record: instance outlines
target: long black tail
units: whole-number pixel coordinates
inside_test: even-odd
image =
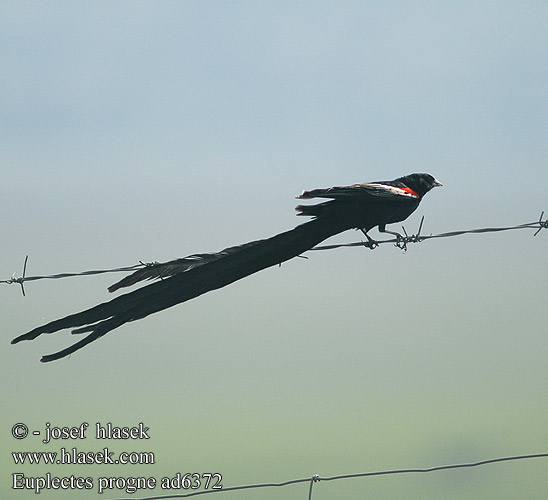
[[[295,228],[267,239],[249,243],[214,254],[197,254],[202,255],[216,256],[201,264],[167,278],[118,297],[114,299],[78,313],[73,314],[38,327],[12,340],[12,344],[25,340],[32,340],[45,333],[51,333],[68,328],[79,327],[73,333],[92,332],[86,337],[67,348],[53,354],[42,357],[41,362],[47,362],[62,358],[80,349],[127,322],[136,320],[186,301],[212,290],[220,288],[261,270],[291,259],[312,248],[327,238],[350,228],[341,217],[326,217],[310,221]]]

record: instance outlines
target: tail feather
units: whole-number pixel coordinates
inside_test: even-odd
[[[32,340],[43,334],[53,333],[60,330],[77,327],[73,333],[90,333],[84,338],[64,350],[43,357],[41,361],[46,362],[64,357],[78,350],[125,323],[143,318],[151,314],[189,300],[209,291],[223,287],[231,283],[261,270],[286,261],[303,253],[327,238],[349,228],[342,219],[323,218],[316,219],[268,239],[251,242],[237,247],[231,247],[217,254],[196,254],[201,255],[216,255],[212,258],[203,258],[201,265],[190,267],[169,277],[118,297],[81,312],[73,314],[38,327],[12,340],[12,344],[27,340]]]
[[[124,287],[128,287],[145,280],[164,279],[175,275],[215,261],[254,245],[260,242],[261,240],[227,248],[215,253],[207,253],[195,254],[182,258],[163,263],[154,263],[146,265],[146,267],[135,272],[109,287],[107,291],[112,292]]]

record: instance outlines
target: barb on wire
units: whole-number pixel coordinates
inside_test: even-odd
[[[548,229],[548,219],[543,220],[544,214],[544,210],[537,221],[514,226],[502,227],[493,227],[465,230],[453,231],[439,234],[421,235],[424,219],[424,215],[421,219],[418,230],[416,234],[408,235],[406,229],[402,226],[404,235],[396,238],[371,242],[370,241],[316,246],[310,250],[327,250],[345,247],[367,247],[374,250],[379,244],[392,243],[397,247],[405,251],[408,243],[419,243],[428,239],[442,238],[458,236],[465,234],[477,234],[493,232],[497,232],[520,229],[537,229],[533,236],[535,236],[543,229]]]
[[[314,483],[322,481],[329,481],[386,475],[426,473],[463,468],[469,468],[498,463],[529,459],[548,458],[548,453],[532,454],[488,459],[475,462],[436,466],[425,468],[416,468],[398,469],[358,473],[354,473],[323,477],[315,474],[310,477],[303,478],[274,483],[262,483],[228,487],[220,489],[214,489],[197,491],[183,494],[178,494],[155,496],[142,498],[139,500],[160,500],[186,498],[206,494],[247,489],[253,489],[273,487],[282,487],[302,483],[309,483],[308,500],[312,500],[312,487]],[[131,500],[127,498],[111,499],[113,500]]]
[[[312,492],[313,484],[316,482],[320,481],[321,478],[320,477],[318,474],[314,474],[310,479],[310,484],[309,489],[308,500],[311,500],[312,498]]]
[[[538,223],[539,225],[538,229],[534,234],[533,236],[535,236],[544,228],[548,228],[548,219],[545,221],[542,220],[544,215],[544,211],[542,211],[541,215],[540,215]]]
[[[11,279],[3,281],[0,281],[0,282],[5,283],[18,283],[21,287],[22,295],[25,296],[24,282],[26,279],[26,272],[28,259],[28,255],[27,254],[24,261],[23,272],[21,277],[15,277],[15,273],[13,274]]]

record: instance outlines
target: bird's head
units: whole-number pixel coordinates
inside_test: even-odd
[[[397,180],[403,183],[417,193],[421,198],[434,187],[442,186],[441,182],[440,182],[431,175],[426,173],[415,173],[402,177]]]

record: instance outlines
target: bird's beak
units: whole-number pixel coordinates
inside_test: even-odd
[[[434,179],[434,187],[443,186],[443,184],[436,179]]]

